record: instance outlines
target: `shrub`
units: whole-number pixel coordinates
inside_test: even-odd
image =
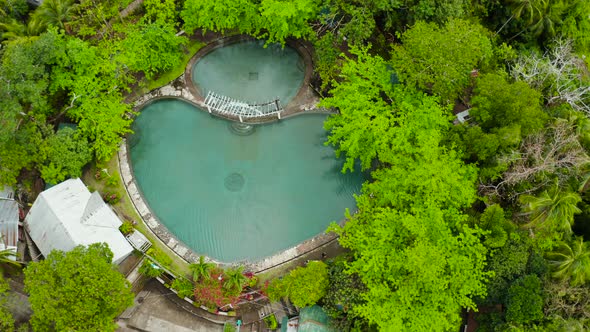
[[[125,220],[119,228],[120,231],[125,235],[127,235],[133,232],[134,230],[132,222]]]
[[[113,205],[119,202],[121,198],[120,194],[119,194],[115,192],[107,192],[103,194],[103,200],[109,204]]]
[[[114,187],[118,186],[119,182],[119,176],[118,172],[114,172],[114,174],[106,178],[106,185],[110,187]]]
[[[231,323],[227,323],[224,325],[224,329],[223,332],[235,332],[236,330],[235,326]]]
[[[257,276],[254,276],[250,277],[250,278],[248,282],[248,286],[252,288],[253,288],[257,285],[258,281],[258,277]]]
[[[153,278],[154,277],[158,277],[163,274],[163,270],[158,266],[154,263],[149,260],[145,259],[143,263],[139,270],[140,273],[145,276]]]
[[[188,280],[184,279],[175,279],[172,283],[171,287],[179,293],[177,295],[181,298],[189,297],[193,295],[194,287],[193,283]]]
[[[155,260],[161,265],[165,267],[170,267],[172,263],[172,259],[170,257],[160,250],[154,247],[152,247],[147,251],[147,255],[151,257]]]
[[[278,323],[274,314],[271,314],[263,319],[266,325],[269,329],[273,330],[278,328]]]

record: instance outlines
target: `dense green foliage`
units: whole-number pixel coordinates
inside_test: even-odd
[[[297,0],[293,1],[277,0],[263,0],[259,2],[250,0],[229,1],[209,0],[187,0],[184,4],[184,8],[181,15],[185,23],[184,28],[191,33],[198,28],[216,31],[236,31],[266,39],[269,43],[274,42],[284,43],[288,37],[303,38],[311,36],[313,31],[307,21],[316,17],[319,11],[318,0]]]
[[[587,238],[590,234],[590,73],[590,1],[571,0],[446,0],[370,1],[348,0],[185,0],[147,0],[126,18],[120,13],[130,0],[47,0],[34,9],[23,0],[0,0],[0,184],[22,185],[39,176],[49,183],[78,175],[92,156],[98,161],[112,157],[123,135],[129,133],[133,114],[130,102],[143,91],[147,79],[165,80],[185,57],[186,48],[205,32],[249,35],[285,45],[291,38],[304,39],[303,45],[315,47],[313,86],[322,98],[320,106],[336,111],[325,123],[329,143],[345,161],[342,172],[363,171],[370,175],[357,199],[357,212],[347,212],[347,224],[332,227],[349,255],[326,266],[314,262],[269,285],[270,297],[289,296],[296,305],[320,304],[335,319],[339,330],[449,331],[459,329],[462,308],[492,312],[475,315],[483,331],[531,330],[554,331],[590,329]],[[202,259],[191,267],[196,285],[178,281],[173,287],[212,308],[234,302],[246,281],[241,270],[223,271]],[[79,316],[56,311],[46,315],[33,298],[37,330]],[[468,122],[452,124],[456,113],[469,109]],[[62,122],[76,123],[77,130],[56,130]],[[151,265],[143,266],[144,273],[162,273]]]
[[[329,142],[337,146],[338,152],[346,155],[347,161],[344,170],[351,168],[356,158],[360,159],[363,167],[368,168],[375,162],[381,166],[372,172],[373,182],[364,184],[362,196],[357,197],[358,214],[346,216],[350,219],[342,229],[334,228],[341,235],[340,243],[353,251],[354,259],[349,265],[349,272],[357,274],[368,289],[363,298],[365,303],[353,309],[371,323],[383,328],[394,326],[407,331],[436,330],[444,331],[456,327],[460,320],[458,313],[462,307],[475,307],[471,297],[485,294],[484,283],[486,275],[483,271],[486,250],[479,240],[479,231],[464,224],[465,217],[459,210],[471,204],[475,197],[473,168],[462,165],[455,152],[440,146],[441,137],[448,126],[447,112],[433,98],[408,88],[392,85],[384,60],[370,55],[365,50],[353,53],[358,56],[356,61],[349,60],[342,67],[342,82],[336,83],[331,98],[323,100],[324,106],[337,107],[341,113],[325,122],[331,134]]]
[[[486,65],[492,55],[492,46],[484,28],[464,20],[449,20],[442,28],[433,23],[418,22],[402,35],[402,46],[395,46],[392,55],[392,64],[399,76],[406,84],[429,91],[440,96],[444,104],[453,103],[455,99],[462,96],[463,91],[469,83],[471,71]]]
[[[63,331],[75,330],[96,331],[114,331],[117,327],[113,319],[134,302],[129,282],[116,269],[112,262],[113,255],[107,245],[103,244],[93,244],[87,247],[79,246],[68,252],[52,251],[44,261],[32,263],[25,269],[25,290],[30,293],[29,301],[34,312],[31,322],[35,331],[46,331],[50,330]]]
[[[81,176],[81,168],[85,165],[92,159],[92,155],[88,145],[87,139],[76,134],[76,131],[70,128],[63,128],[54,135],[49,137],[46,141],[47,146],[46,151],[47,156],[45,165],[40,168],[41,176],[46,182],[55,184],[61,182],[67,177],[77,178]]]
[[[10,288],[6,280],[3,275],[0,275],[0,329],[3,331],[10,332],[14,331],[14,324],[15,322],[13,317],[7,307],[8,296],[8,292]]]
[[[527,275],[513,283],[508,291],[508,306],[506,316],[507,322],[522,323],[537,321],[543,318],[543,299],[541,293],[541,283],[539,278],[535,275]]]
[[[269,295],[272,299],[277,300],[283,297],[288,297],[294,305],[299,307],[312,306],[326,294],[328,286],[328,268],[326,264],[320,261],[311,261],[304,267],[298,267],[290,272],[287,276],[279,280],[275,280],[269,289]]]

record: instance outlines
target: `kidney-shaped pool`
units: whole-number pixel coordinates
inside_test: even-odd
[[[326,134],[322,124],[327,115],[307,114],[270,124],[258,125],[252,128],[214,117],[181,100],[167,99],[157,101],[145,107],[132,126],[136,133],[129,139],[131,161],[136,181],[151,209],[162,223],[177,237],[199,254],[203,254],[225,262],[260,259],[293,246],[324,231],[330,222],[342,220],[345,208],[355,208],[353,193],[359,193],[363,178],[361,173],[341,174],[342,161],[335,157],[333,149],[324,145]]]

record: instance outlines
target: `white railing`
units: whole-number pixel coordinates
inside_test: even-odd
[[[237,116],[242,121],[249,118],[264,117],[275,114],[280,120],[280,114],[283,110],[283,109],[278,98],[274,99],[274,100],[262,103],[249,103],[245,102],[225,96],[219,95],[211,91],[208,92],[204,102],[209,113],[218,113],[224,115],[230,115]]]

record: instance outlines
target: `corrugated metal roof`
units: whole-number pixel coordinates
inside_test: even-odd
[[[18,231],[19,213],[18,204],[15,200],[0,198],[0,233],[2,236],[2,242],[8,247],[16,247],[18,240]]]
[[[1,187],[0,185],[0,198],[6,198],[13,199],[14,197],[14,191],[11,187],[7,186]]]
[[[42,192],[34,203],[25,220],[31,237],[45,257],[54,249],[68,251],[79,245],[87,245],[99,242],[106,242],[114,255],[113,261],[118,262],[130,254],[134,250],[117,228],[122,224],[110,207],[105,204],[100,197],[92,196],[80,179],[70,179]]]

